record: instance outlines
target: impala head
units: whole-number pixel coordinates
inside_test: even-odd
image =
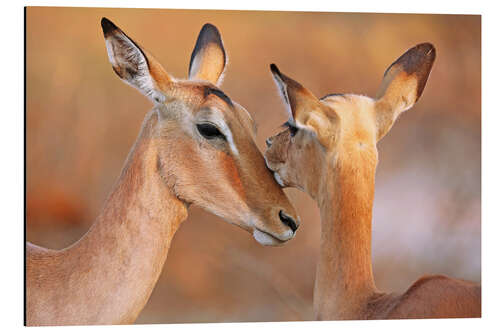
[[[297,82],[281,73],[275,65],[271,65],[271,71],[288,110],[290,117],[286,124],[287,129],[267,140],[266,162],[269,168],[274,171],[276,180],[283,186],[290,186],[302,189],[316,199],[321,189],[322,180],[328,168],[353,165],[351,172],[359,172],[359,168],[366,168],[374,172],[377,161],[377,152],[376,143],[388,132],[399,115],[412,107],[421,95],[435,59],[435,49],[430,43],[424,43],[416,46],[409,50],[394,62],[386,71],[377,95],[374,99],[362,95],[346,94],[332,94],[319,99]]]
[[[252,233],[257,241],[265,245],[278,245],[292,238],[299,223],[294,209],[266,166],[264,159],[255,143],[255,125],[249,113],[241,106],[231,99],[219,88],[227,60],[221,37],[216,27],[207,23],[202,28],[191,56],[188,80],[178,80],[169,75],[156,60],[110,21],[104,18],[101,22],[104,34],[110,62],[120,78],[150,98],[155,105],[153,110],[155,117],[152,139],[157,148],[157,170],[163,182],[172,188],[178,198],[188,204],[194,203]]]

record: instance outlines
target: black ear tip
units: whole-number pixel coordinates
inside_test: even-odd
[[[205,23],[202,28],[202,32],[204,30],[213,30],[217,31],[218,30],[213,24],[209,23]]]
[[[436,50],[433,44],[427,42],[418,45],[421,49],[427,53],[435,53],[436,51]]]
[[[219,41],[221,40],[220,33],[216,26],[210,23],[205,23],[202,28],[200,32],[200,35],[210,36],[210,39],[215,39]]]
[[[434,59],[436,55],[436,50],[433,44],[426,42],[427,43],[422,43],[415,46],[415,47],[411,49],[425,58],[432,60],[434,60]]]
[[[281,74],[277,66],[273,63],[271,64],[270,65],[270,69],[273,74],[281,75]]]
[[[101,20],[101,25],[104,33],[106,34],[115,30],[118,29],[116,25],[108,19],[105,17],[104,16]]]
[[[435,51],[435,48],[433,44],[428,42],[424,43],[424,45],[425,45],[431,49],[434,49]]]
[[[435,49],[434,45],[428,42],[426,42],[424,43],[418,44],[416,47],[423,49],[430,50],[435,50]]]
[[[429,50],[428,48],[428,53],[426,53],[434,59],[436,56],[436,49],[433,44],[429,43],[427,43]]]

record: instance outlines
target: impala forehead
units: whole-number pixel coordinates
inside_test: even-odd
[[[332,94],[324,97],[321,101],[332,109],[341,117],[351,117],[354,115],[364,115],[373,111],[374,105],[374,100],[369,97],[361,95],[347,94]]]
[[[203,90],[204,97],[206,98],[212,95],[216,96],[225,103],[228,107],[233,108],[234,106],[232,100],[221,90],[220,89],[209,86],[205,86]]]
[[[192,80],[179,80],[172,84],[171,90],[175,91],[172,94],[176,96],[181,100],[188,101],[195,113],[207,107],[214,107],[223,113],[224,118],[227,123],[232,122],[235,117],[244,127],[250,129],[253,134],[256,135],[256,124],[248,111],[242,106],[233,100],[223,91],[216,86],[206,81]]]
[[[226,138],[232,152],[236,156],[240,153],[237,145],[238,137],[243,139],[247,137],[255,140],[256,128],[255,123],[247,110],[237,103],[232,101],[230,97],[214,85],[203,81],[184,80],[175,82],[173,87],[175,99],[166,103],[164,107],[171,110],[175,109],[178,116],[177,121],[185,131],[194,137],[200,136],[196,128],[196,124],[203,123],[210,123],[217,127]]]
[[[330,108],[332,111],[336,113],[341,120],[340,123],[341,131],[347,134],[358,134],[363,133],[363,137],[369,134],[369,138],[372,138],[370,133],[375,132],[374,109],[375,101],[371,98],[363,95],[345,94],[335,94],[325,96],[321,101]]]
[[[209,82],[198,80],[176,80],[169,83],[168,88],[168,95],[173,97],[173,99],[180,99],[188,102],[194,105],[199,105],[209,101],[220,102],[226,105],[223,107],[232,108],[233,106],[233,101],[221,89]],[[169,103],[168,98],[166,103]]]

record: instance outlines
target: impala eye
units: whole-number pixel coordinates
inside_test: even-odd
[[[292,137],[296,135],[296,134],[299,129],[295,126],[289,122],[287,121],[283,126],[287,127],[290,131],[290,133]]]
[[[209,140],[219,138],[225,140],[225,136],[221,133],[217,127],[211,124],[207,123],[203,123],[201,124],[197,124],[196,126],[200,134],[205,138]]]

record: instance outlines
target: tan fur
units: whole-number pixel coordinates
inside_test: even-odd
[[[180,224],[187,216],[186,206],[163,184],[157,170],[157,144],[145,133],[152,130],[155,114],[149,113],[141,134],[125,165],[123,172],[94,224],[84,237],[72,246],[60,251],[46,250],[27,243],[27,278],[26,282],[27,298],[27,324],[31,326],[50,325],[132,323],[146,303],[158,278],[166,258],[171,241]]]
[[[223,71],[225,65],[220,49],[213,44],[209,44],[204,51],[205,59],[210,59],[210,61],[202,64],[192,78],[195,79],[205,80],[211,82],[217,82]]]
[[[172,80],[171,76],[166,72],[161,64],[147,51],[144,48],[143,51],[147,57],[150,73],[153,79],[156,84],[156,88],[161,91],[167,91],[171,88]]]
[[[26,243],[26,322],[28,326],[51,325],[117,324],[133,323],[146,303],[161,272],[174,234],[186,218],[188,204],[195,204],[251,232],[257,229],[266,234],[267,245],[279,245],[294,237],[294,231],[279,218],[281,209],[291,218],[298,219],[291,204],[266,167],[264,160],[253,139],[252,120],[246,111],[236,103],[230,105],[214,94],[207,94],[207,89],[219,89],[208,81],[174,80],[149,54],[141,50],[147,56],[148,72],[133,71],[135,64],[126,63],[127,56],[115,61],[115,70],[121,78],[135,84],[135,75],[151,78],[158,92],[166,97],[164,103],[159,103],[147,114],[137,141],[131,150],[121,174],[97,219],[88,232],[75,244],[63,250],[50,250]],[[197,124],[205,120],[201,117],[206,113],[215,121],[229,128],[237,154],[230,147],[227,139],[208,140],[197,131]],[[103,19],[103,28],[107,37],[123,32],[107,20]],[[110,44],[119,55],[123,45],[131,46],[121,39],[119,44]]]
[[[203,26],[196,43],[193,55],[191,58],[189,72],[189,79],[198,80],[202,80],[210,82],[214,84],[220,84],[227,61],[221,36],[217,28],[211,24],[208,23]]]
[[[376,287],[373,276],[371,258],[371,227],[375,174],[378,157],[376,143],[388,131],[399,114],[413,105],[420,95],[430,72],[435,55],[434,48],[429,44],[422,44],[406,52],[386,73],[377,100],[357,95],[337,95],[309,102],[301,102],[300,105],[313,105],[321,102],[326,117],[334,120],[326,123],[319,122],[310,128],[299,129],[292,138],[290,130],[286,130],[267,140],[269,147],[265,154],[268,167],[275,171],[284,184],[302,189],[315,199],[321,211],[321,228],[320,255],[317,267],[314,291],[314,312],[318,320],[351,319],[438,318],[481,317],[481,287],[474,283],[441,276],[429,276],[419,279],[402,295],[381,293]],[[281,83],[289,86],[298,84],[290,83],[290,79],[280,73]],[[294,115],[307,114],[310,110],[304,108],[292,111]],[[319,140],[327,131],[332,140]],[[312,93],[305,98],[303,94],[292,97],[315,99]],[[296,126],[300,120],[294,119]]]

